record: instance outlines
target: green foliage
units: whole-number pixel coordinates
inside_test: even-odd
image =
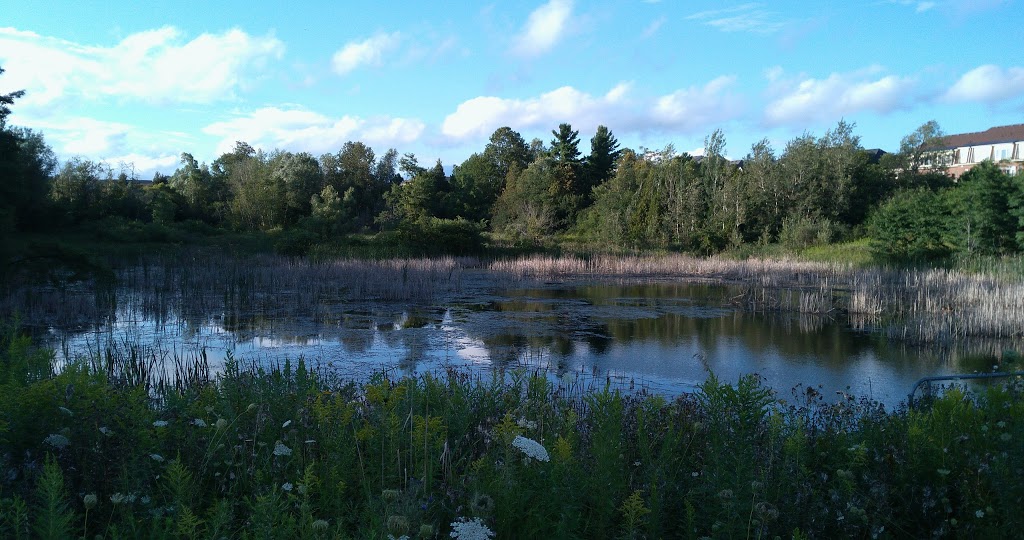
[[[465,255],[479,253],[483,247],[482,225],[462,218],[452,219],[442,219],[434,217],[420,219],[410,223],[403,223],[398,231],[400,241],[416,253],[432,255],[445,254]]]
[[[66,493],[63,475],[59,466],[53,458],[48,457],[40,475],[36,489],[37,504],[33,529],[37,538],[44,540],[63,540],[72,536],[72,525],[76,517],[66,502]]]
[[[960,177],[958,184],[945,192],[953,218],[951,233],[960,250],[968,253],[1001,254],[1017,251],[1016,235],[1020,221],[1012,214],[1013,201],[1019,198],[1019,185],[989,160],[977,165]]]
[[[949,213],[943,197],[927,189],[919,189],[899,193],[879,207],[870,219],[868,226],[872,240],[871,248],[874,255],[884,261],[923,262],[940,260],[951,254],[953,248],[947,243],[949,223]]]
[[[6,475],[0,479],[0,535],[17,538],[79,536],[178,538],[239,537],[363,538],[419,532],[446,538],[458,518],[477,518],[500,538],[774,537],[799,531],[808,537],[866,537],[894,530],[909,536],[1007,537],[1024,525],[1017,511],[1024,489],[1015,470],[1024,455],[1024,408],[1017,388],[994,388],[974,397],[952,389],[923,408],[885,413],[876,404],[846,400],[828,404],[809,391],[807,402],[786,406],[753,375],[731,386],[711,376],[696,393],[672,399],[623,395],[605,390],[564,394],[540,374],[513,373],[484,382],[459,371],[394,380],[379,374],[363,384],[345,384],[300,362],[262,368],[229,361],[216,380],[177,390],[155,390],[111,380],[83,365],[66,367],[62,373],[5,385],[0,410],[10,422],[0,445]]]

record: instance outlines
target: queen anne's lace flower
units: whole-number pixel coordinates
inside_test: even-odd
[[[53,447],[57,449],[62,449],[70,445],[69,439],[63,435],[59,434],[51,434],[44,439],[44,443]]]
[[[520,450],[529,458],[536,459],[536,460],[546,462],[550,460],[549,454],[542,444],[536,441],[522,436],[516,436],[512,443],[512,445]]]
[[[281,441],[277,441],[274,448],[273,453],[276,456],[290,456],[292,452],[290,448],[284,445]]]
[[[451,523],[452,530],[449,537],[461,540],[488,540],[494,537],[495,533],[491,530],[478,518],[474,518],[470,521],[465,518],[460,518],[459,520]]]
[[[156,420],[158,421],[154,421],[152,425],[155,427],[160,428],[168,426],[168,422],[164,420]]]

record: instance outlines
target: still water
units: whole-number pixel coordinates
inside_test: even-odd
[[[813,386],[832,401],[843,392],[897,406],[921,376],[990,371],[1001,349],[998,343],[930,350],[892,342],[873,334],[853,330],[844,317],[751,313],[737,309],[729,301],[736,291],[727,286],[696,283],[652,283],[644,284],[558,284],[497,290],[478,288],[428,303],[355,302],[330,298],[308,309],[239,310],[204,301],[205,308],[175,306],[171,301],[155,307],[121,291],[111,315],[82,329],[49,329],[49,339],[62,357],[135,347],[151,358],[193,358],[204,353],[214,372],[229,355],[246,362],[269,363],[298,358],[356,380],[364,380],[376,372],[421,373],[458,367],[486,376],[498,369],[540,369],[561,383],[648,391],[672,395],[693,390],[713,371],[722,381],[733,382],[747,373],[759,373],[781,398],[793,401],[793,394]]]

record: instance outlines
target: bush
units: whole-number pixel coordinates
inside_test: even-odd
[[[463,255],[479,253],[483,246],[483,239],[482,232],[484,227],[481,223],[472,222],[462,218],[452,219],[444,219],[431,217],[422,219],[409,223],[403,223],[398,230],[399,241],[406,246],[423,254],[440,254]]]
[[[936,261],[948,258],[952,251],[952,246],[946,241],[949,224],[949,214],[942,196],[926,189],[900,192],[884,203],[870,216],[868,223],[868,228],[871,239],[871,250],[874,257],[887,262],[911,263]]]
[[[799,250],[818,245],[824,245],[842,240],[847,235],[847,230],[842,224],[826,219],[819,220],[807,217],[786,218],[783,222],[778,241],[784,246],[790,249]]]

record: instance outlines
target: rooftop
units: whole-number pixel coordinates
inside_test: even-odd
[[[944,145],[941,149],[952,149],[961,147],[1010,142],[1024,141],[1024,124],[1015,124],[1011,125],[994,127],[984,131],[979,132],[949,135],[943,138]]]

